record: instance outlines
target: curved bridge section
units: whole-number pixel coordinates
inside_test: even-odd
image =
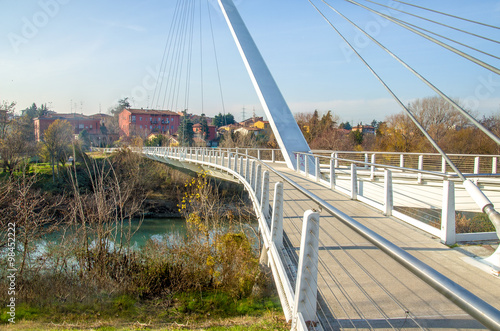
[[[259,222],[259,228],[264,244],[263,255],[271,268],[286,318],[291,321],[293,330],[384,329],[492,329],[500,330],[500,278],[489,273],[495,269],[483,272],[474,265],[478,261],[442,244],[448,232],[441,229],[435,237],[389,215],[398,209],[399,202],[390,203],[390,193],[397,185],[391,185],[391,172],[395,183],[404,179],[419,186],[417,192],[436,185],[436,173],[428,170],[408,169],[404,171],[385,165],[333,157],[320,161],[321,155],[312,155],[318,176],[314,176],[306,169],[308,162],[298,166],[298,171],[289,169],[279,151],[273,150],[174,148],[147,148],[136,151],[153,160],[196,171],[204,170],[215,176],[240,182],[248,191]],[[440,205],[453,191],[448,187],[445,191],[442,178],[440,192],[449,192],[438,199]],[[370,185],[380,185],[382,181],[385,194],[371,192]],[[423,199],[421,194],[406,194],[410,198]],[[417,216],[409,217],[421,223]],[[445,178],[453,180],[452,175]]]

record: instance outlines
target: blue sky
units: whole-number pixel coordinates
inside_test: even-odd
[[[0,8],[4,14],[0,27],[0,100],[17,102],[17,111],[26,108],[33,102],[46,103],[57,112],[77,111],[87,114],[105,112],[121,98],[130,96],[135,107],[151,107],[155,83],[177,0],[116,1],[76,0],[0,0]],[[383,120],[386,116],[400,111],[395,102],[307,1],[263,0],[235,0],[237,6],[292,111],[301,112],[333,110],[344,121],[368,123],[373,119]],[[480,116],[500,112],[500,76],[456,56],[392,24],[383,23],[373,15],[344,1],[329,1],[362,27],[371,29],[382,42],[449,95],[460,99]],[[248,118],[254,109],[257,115],[264,114],[216,1],[209,0],[220,72],[223,100],[222,104],[205,0],[201,0],[204,5],[201,19],[203,52],[199,52],[199,34],[195,32],[188,101],[175,102],[172,110],[180,111],[187,106],[192,113],[204,112],[213,116],[224,109],[240,120],[244,106]],[[431,91],[372,43],[367,41],[353,28],[322,6],[325,11],[390,85],[404,102],[433,95]],[[439,1],[419,0],[418,4],[494,25],[500,25],[500,1],[443,0]],[[448,35],[500,56],[500,45],[453,32]],[[457,26],[500,41],[500,31],[457,22]],[[500,61],[481,55],[476,56],[500,68]],[[457,21],[428,14],[425,15],[449,24]],[[203,54],[203,105],[201,99],[201,54]],[[406,7],[398,7],[419,14],[424,12]],[[379,0],[384,4],[396,4],[391,1]],[[407,18],[400,13],[398,18]]]

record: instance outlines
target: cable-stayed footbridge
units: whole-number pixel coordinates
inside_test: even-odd
[[[280,149],[276,150],[238,148],[234,149],[214,149],[183,147],[146,148],[136,150],[146,157],[178,167],[201,171],[244,185],[249,194],[259,221],[259,229],[264,245],[261,259],[271,268],[286,318],[291,321],[293,330],[382,329],[500,329],[500,250],[491,251],[485,259],[474,258],[449,247],[458,242],[498,240],[500,228],[500,215],[495,209],[500,203],[499,155],[449,155],[445,153],[417,118],[349,40],[341,32],[320,6],[330,8],[447,102],[451,107],[499,145],[500,139],[460,105],[366,31],[351,21],[327,1],[308,1],[382,85],[436,150],[438,154],[430,154],[322,151],[311,151],[289,108],[232,0],[218,0],[219,4],[239,50]],[[500,70],[483,58],[499,59],[496,55],[431,31],[368,6],[363,2],[388,7],[375,1],[346,1],[413,33],[496,75],[500,74]],[[462,219],[479,213],[494,225],[495,231],[480,233],[457,233]],[[499,41],[441,23],[437,20],[395,9],[399,12],[494,43]],[[463,20],[458,17],[410,3],[393,0],[422,11]],[[469,23],[492,29],[500,28],[467,19]],[[464,48],[483,54],[479,57],[470,55]]]

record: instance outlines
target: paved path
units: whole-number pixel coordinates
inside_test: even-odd
[[[481,325],[447,299],[355,232],[325,212],[321,212],[320,227],[320,256],[318,281],[320,293],[318,314],[325,329],[461,329],[465,330],[484,329]],[[379,211],[362,203],[351,200],[343,194],[332,191],[282,166],[274,164],[274,169],[278,171],[385,238],[402,248],[495,307],[500,310],[500,279],[474,267],[465,261],[466,255],[456,249],[451,249],[440,243],[438,239],[392,217],[386,217]],[[284,219],[285,232],[297,259],[303,212],[308,209],[318,208],[317,205],[286,183],[284,189],[285,214]],[[271,175],[271,184],[281,179],[275,175]]]

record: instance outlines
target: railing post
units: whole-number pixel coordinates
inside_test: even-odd
[[[387,217],[392,215],[393,205],[393,192],[392,177],[392,173],[389,169],[385,169],[384,174],[384,213]]]
[[[304,154],[305,173],[306,178],[310,177],[309,176],[309,161],[307,156],[305,155]]]
[[[423,155],[419,155],[418,164],[418,170],[423,170]],[[422,184],[422,173],[420,172],[419,171],[417,180],[418,184]]]
[[[455,195],[454,182],[447,180],[443,180],[443,198],[442,205],[441,228],[441,242],[447,245],[452,245],[456,243],[456,238],[455,199]]]
[[[228,153],[228,155],[227,168],[230,169],[232,168],[232,163],[231,165],[232,161],[231,163],[232,159],[232,153]]]
[[[251,169],[250,180],[250,184],[253,190],[255,191],[256,172],[256,167],[255,160],[252,160],[251,163]]]
[[[376,159],[376,154],[372,154],[371,157],[371,164],[372,164],[370,168],[371,168],[370,171],[370,180],[373,181],[375,176],[375,164],[374,166]]]
[[[335,167],[334,165],[335,161],[332,154],[332,158],[330,160],[330,188],[333,189],[335,188],[336,180]]]
[[[243,176],[244,163],[244,159],[243,156],[240,156],[239,159],[239,169],[238,173]]]
[[[257,151],[257,159],[260,160],[261,160],[261,151],[259,148]]]
[[[445,174],[446,172],[446,160],[443,156],[442,159],[441,168],[441,172]]]
[[[244,176],[246,181],[250,183],[252,182],[248,180],[251,178],[249,177],[250,175],[250,162],[248,157],[246,157],[246,163],[245,172],[245,176]]]
[[[357,198],[357,175],[357,168],[355,164],[353,162],[351,165],[351,198],[352,200],[356,200]]]
[[[307,325],[319,323],[316,316],[317,298],[317,283],[318,267],[319,225],[319,213],[309,210],[305,212],[303,221],[297,278],[293,311],[292,331],[296,327],[298,314],[301,313]]]
[[[275,159],[276,161],[275,156],[275,151],[276,150],[272,149],[272,163],[275,163]]]
[[[234,156],[233,169],[236,173],[237,172],[238,158],[238,154],[235,154]]]
[[[269,171],[265,170],[263,174],[262,189],[260,205],[261,205],[261,210],[266,220],[266,223],[269,219],[269,177],[270,179]]]
[[[317,156],[315,156],[315,177],[316,182],[319,182],[320,180],[320,164],[319,157]]]
[[[275,185],[273,203],[273,210],[271,222],[271,239],[275,244],[277,248],[282,248],[283,244],[283,183],[278,181]]]
[[[261,195],[262,177],[262,167],[260,163],[257,166],[256,170],[255,183],[254,187],[254,191],[256,194],[257,201],[260,201],[261,199]]]
[[[368,158],[368,153],[364,153],[364,159],[365,165],[362,167],[366,169],[368,168],[368,165],[365,164],[368,163],[369,157]],[[373,158],[373,155],[372,156]]]
[[[335,162],[334,165],[335,168],[338,168],[339,166],[338,155],[339,154],[335,152],[334,154],[333,152]]]
[[[403,168],[405,163],[404,162],[404,154],[400,154],[400,167]]]
[[[299,153],[295,153],[296,157],[296,170],[299,174],[300,172],[300,155]]]
[[[474,160],[474,174],[479,174],[480,170],[480,159],[479,157],[475,157]]]
[[[492,174],[496,174],[497,172],[497,157],[493,157],[492,160]]]

